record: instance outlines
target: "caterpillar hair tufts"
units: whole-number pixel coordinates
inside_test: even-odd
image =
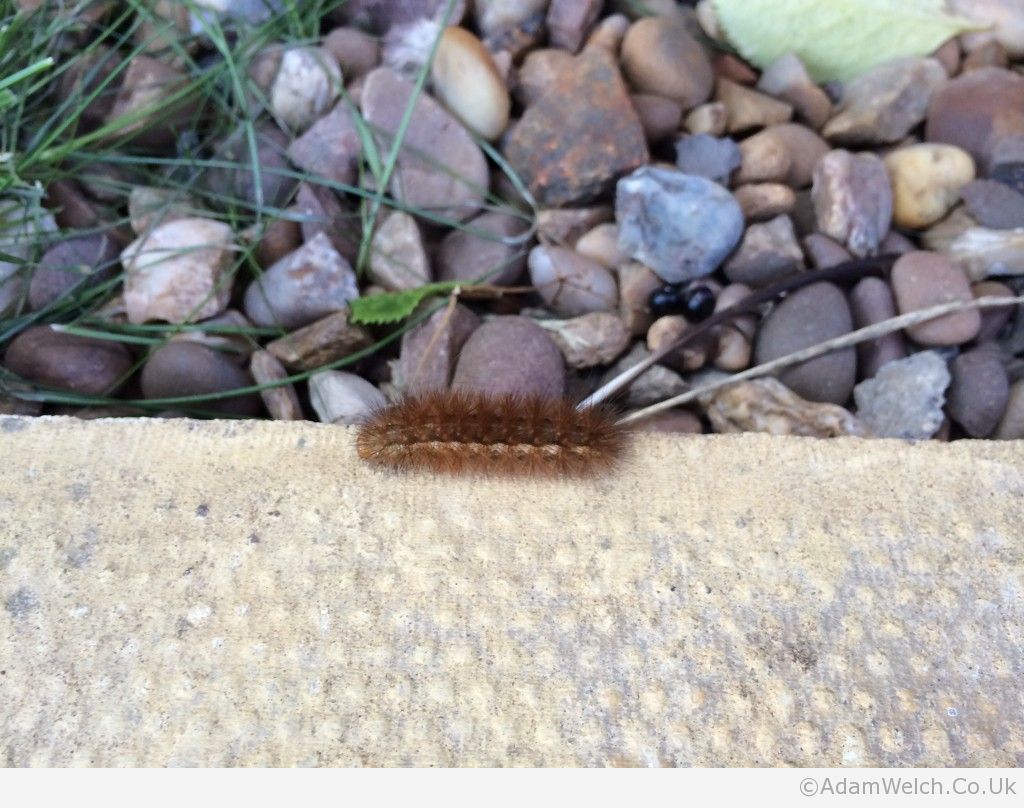
[[[399,471],[421,471],[439,474],[474,474],[558,477],[588,477],[611,471],[619,462],[626,444],[627,429],[617,423],[612,409],[601,405],[578,410],[573,402],[559,398],[513,394],[494,395],[471,391],[454,390],[432,392],[408,398],[372,413],[360,427],[356,443],[359,456],[372,464]]]

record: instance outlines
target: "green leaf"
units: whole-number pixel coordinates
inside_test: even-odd
[[[350,321],[355,324],[379,325],[397,322],[409,316],[424,299],[432,295],[449,293],[457,287],[471,285],[463,282],[451,281],[445,281],[427,284],[417,288],[391,293],[384,293],[356,299],[349,302],[351,312]]]
[[[979,26],[971,21],[944,13],[944,0],[711,0],[723,33],[745,59],[762,69],[786,53],[796,53],[816,81],[847,80],[863,73],[875,66],[898,57],[927,55],[951,37],[967,30],[976,30]]]

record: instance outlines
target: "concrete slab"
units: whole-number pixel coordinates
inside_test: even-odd
[[[311,424],[2,418],[0,432],[0,751],[7,765],[1024,765],[1024,444],[977,442],[907,445],[886,441],[778,439],[758,435],[638,438],[625,470],[600,481],[557,483],[391,476],[358,463],[351,430]]]

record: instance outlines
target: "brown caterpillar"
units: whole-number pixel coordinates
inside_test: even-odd
[[[627,429],[602,402],[622,388],[671,351],[675,350],[739,315],[750,313],[781,295],[815,282],[842,282],[888,271],[894,259],[886,255],[851,261],[815,271],[797,273],[757,291],[727,309],[717,312],[598,389],[580,403],[531,395],[510,394],[499,396],[467,391],[439,391],[413,397],[373,413],[361,427],[357,440],[358,455],[364,460],[397,470],[419,470],[454,474],[466,472],[522,475],[587,476],[611,469],[621,457],[626,444]]]
[[[617,424],[610,408],[599,406],[578,410],[573,402],[534,395],[505,394],[497,396],[469,391],[435,391],[410,398],[372,414],[359,428],[356,451],[363,460],[396,470],[419,470],[445,474],[471,473],[573,477],[589,476],[613,469],[625,446],[626,430]]]

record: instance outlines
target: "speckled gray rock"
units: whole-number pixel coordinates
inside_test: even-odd
[[[687,174],[706,178],[723,185],[727,185],[731,174],[740,167],[742,160],[740,150],[735,141],[730,138],[717,138],[707,134],[686,135],[676,141],[676,163],[679,169]]]
[[[296,328],[310,323],[335,311],[346,309],[349,301],[359,296],[355,274],[348,261],[335,250],[326,235],[321,233],[297,250],[275,263],[247,288],[244,298],[245,313],[254,324],[261,326],[279,325],[286,328]]]
[[[760,364],[849,332],[853,327],[850,309],[843,292],[833,284],[820,282],[800,289],[786,298],[765,318],[758,333],[755,351],[755,363]],[[778,378],[800,397],[812,401],[842,404],[848,400],[856,379],[856,352],[851,346],[804,362],[782,372]]]
[[[888,284],[880,278],[867,277],[858,282],[850,292],[849,299],[855,328],[859,329],[896,316],[896,307],[892,292]],[[880,368],[890,362],[905,357],[907,353],[905,342],[901,332],[897,332],[860,343],[857,347],[859,375],[863,378],[872,378]]]
[[[357,458],[355,430],[309,424],[139,419],[100,420],[0,418],[5,463],[0,464],[0,498],[11,526],[0,538],[0,628],[4,637],[0,742],[9,766],[402,766],[692,766],[1015,767],[1024,748],[1019,662],[1024,620],[1014,587],[1022,575],[1020,497],[1024,481],[1024,445],[989,441],[928,442],[784,440],[753,434],[710,438],[635,435],[621,467],[609,476],[580,482],[380,472]]]
[[[443,307],[425,321],[405,333],[402,338],[398,370],[398,384],[405,393],[415,394],[435,390],[443,390],[448,388],[457,359],[467,339],[480,325],[480,318],[465,306],[458,304],[453,308]]]
[[[876,253],[879,245],[889,229],[893,210],[893,200],[889,177],[883,161],[872,153],[854,154],[844,150],[834,150],[819,160],[813,172],[812,197],[818,230],[845,245],[855,256],[862,257]]]
[[[740,206],[728,191],[712,181],[670,169],[649,166],[640,168],[618,182],[616,197],[616,218],[619,229],[619,248],[621,252],[647,265],[665,281],[675,283],[707,275],[714,271],[738,243],[743,233],[744,219]]]
[[[872,69],[849,82],[844,89],[842,101],[835,115],[825,125],[823,133],[830,141],[849,145],[891,143],[905,136],[924,119],[932,98],[946,85],[947,75],[941,64],[933,58],[908,57],[893,60]]]
[[[796,237],[791,219],[785,215],[780,215],[767,222],[751,224],[746,231],[737,250],[725,263],[724,271],[729,280],[755,287],[767,285],[803,269],[803,254]]]
[[[496,285],[514,284],[522,274],[526,266],[525,243],[517,244],[505,243],[504,239],[513,239],[528,229],[529,224],[520,217],[498,212],[483,213],[468,222],[465,228],[454,229],[445,236],[436,255],[436,271],[439,280],[475,281],[483,279],[488,283]]]
[[[988,179],[980,179],[968,183],[960,189],[960,194],[972,218],[980,225],[987,228],[1004,229],[1024,227],[1024,196],[1004,183]]]
[[[548,334],[532,321],[520,316],[499,316],[480,326],[465,343],[457,363],[451,387],[494,393],[533,393],[553,397],[564,395],[565,383],[565,368],[561,353]]]
[[[914,440],[922,440],[932,437],[944,422],[944,392],[950,382],[950,374],[945,361],[936,351],[923,351],[905,358],[892,361],[880,368],[874,377],[861,382],[854,389],[858,417],[869,426],[878,436]]]
[[[958,355],[950,365],[951,381],[948,392],[947,412],[952,420],[960,424],[968,435],[975,438],[986,438],[994,432],[1005,412],[1009,395],[1009,383],[999,352],[989,347],[983,347]]]
[[[221,393],[254,385],[254,379],[248,371],[234,362],[230,355],[191,341],[171,341],[158,348],[149,355],[141,375],[142,394],[148,399],[161,399]],[[190,406],[227,415],[254,417],[263,410],[260,396],[250,393],[242,395],[196,402]]]
[[[18,334],[7,346],[3,361],[7,369],[27,380],[46,387],[89,395],[113,395],[120,389],[132,365],[131,356],[123,344],[114,341],[91,338],[60,332],[47,325],[30,327]]]
[[[552,310],[562,315],[572,317],[596,311],[608,311],[614,309],[618,302],[618,293],[615,281],[610,271],[595,261],[574,251],[559,247],[537,246],[529,253],[528,264],[531,283]]]

